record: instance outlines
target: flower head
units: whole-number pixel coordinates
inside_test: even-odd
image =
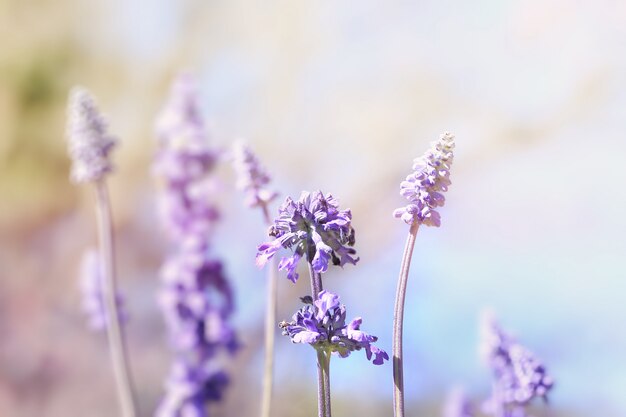
[[[246,194],[246,198],[245,202],[248,207],[253,207],[266,205],[270,202],[277,196],[276,192],[265,188],[270,181],[270,177],[265,168],[261,165],[253,151],[245,144],[241,142],[236,142],[233,146],[232,154],[233,166],[237,174],[237,188],[243,190]]]
[[[70,178],[74,183],[96,182],[104,178],[104,176],[114,169],[108,156],[116,143],[116,139],[108,133],[105,120],[98,110],[93,97],[85,88],[75,87],[70,92],[68,106],[68,118],[66,132],[68,147],[68,152],[72,162]]]
[[[338,295],[323,290],[312,304],[304,305],[293,317],[293,322],[283,322],[279,325],[283,330],[283,335],[289,336],[293,343],[302,343],[309,344],[316,349],[334,353],[342,357],[348,357],[352,351],[364,349],[368,360],[372,360],[373,364],[379,365],[390,358],[386,352],[373,345],[378,338],[360,330],[362,320],[359,316],[346,324],[346,305],[340,304]]]
[[[434,209],[444,205],[445,199],[442,193],[446,191],[450,183],[449,177],[451,164],[453,160],[454,136],[449,133],[444,133],[440,137],[424,155],[414,160],[413,167],[414,172],[408,175],[406,180],[402,182],[400,194],[408,200],[409,204],[394,211],[394,217],[400,218],[408,224],[416,223],[436,227],[440,226],[440,214]]]
[[[485,359],[492,371],[495,381],[495,391],[493,397],[488,401],[486,409],[501,407],[507,410],[512,410],[525,407],[534,398],[541,398],[546,399],[548,393],[553,386],[553,380],[547,373],[545,368],[533,353],[502,330],[493,317],[487,314],[483,320],[482,328],[482,352]]]
[[[275,237],[273,241],[264,243],[259,246],[256,258],[257,265],[262,266],[281,248],[293,248],[293,256],[283,258],[278,264],[279,269],[288,271],[287,277],[294,282],[298,279],[297,266],[299,261],[303,256],[312,266],[314,271],[318,273],[326,272],[329,262],[343,267],[346,263],[356,264],[360,258],[352,257],[357,253],[352,247],[355,242],[355,234],[351,224],[351,210],[340,210],[337,200],[330,194],[324,195],[320,190],[312,193],[303,192],[297,202],[288,197],[279,209],[279,216],[269,230],[269,235]]]
[[[108,317],[106,311],[104,297],[102,289],[103,280],[102,269],[102,262],[98,250],[91,249],[84,252],[80,270],[80,288],[82,295],[82,308],[88,318],[89,326],[92,330],[99,331],[106,329],[108,321]],[[128,317],[123,307],[123,298],[117,293],[115,298],[120,316],[119,320],[123,323],[127,321]]]

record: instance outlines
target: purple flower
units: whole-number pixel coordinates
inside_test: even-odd
[[[541,398],[546,399],[549,391],[553,386],[553,380],[547,373],[545,367],[531,352],[502,330],[493,317],[487,313],[483,321],[482,349],[484,358],[491,369],[494,379],[494,392],[485,405],[485,411],[496,414],[496,410],[503,410],[511,416],[522,416],[524,408],[535,398]]]
[[[473,417],[474,415],[473,409],[471,404],[464,392],[461,388],[454,388],[449,394],[446,401],[443,411],[443,417]]]
[[[166,385],[166,395],[162,400],[156,412],[154,417],[209,417],[206,407],[207,403],[221,400],[223,393],[229,382],[229,378],[224,372],[207,369],[186,363],[182,361],[177,361],[172,366]]]
[[[284,335],[289,336],[293,343],[300,343],[309,344],[316,349],[334,353],[342,357],[348,357],[352,351],[364,349],[368,360],[372,360],[373,364],[379,365],[390,358],[386,352],[373,345],[377,341],[377,337],[368,334],[359,329],[362,321],[359,316],[346,324],[346,309],[344,305],[340,304],[338,295],[323,290],[312,304],[308,304],[301,308],[293,317],[293,321],[280,323]]]
[[[238,142],[233,145],[232,154],[233,166],[237,175],[237,188],[243,190],[246,194],[245,204],[249,207],[265,206],[275,198],[278,194],[274,191],[265,188],[270,181],[269,175],[249,146],[241,142]]]
[[[442,193],[446,191],[450,183],[449,177],[451,164],[453,160],[454,136],[446,132],[440,136],[439,140],[433,143],[431,148],[422,156],[414,160],[413,168],[414,172],[408,175],[406,180],[402,182],[400,194],[410,202],[407,206],[396,209],[393,214],[395,218],[400,218],[408,224],[415,223],[438,227],[440,226],[440,214],[434,209],[444,205],[445,199]]]
[[[108,133],[105,120],[98,110],[93,97],[85,88],[75,87],[70,91],[68,106],[68,122],[66,130],[66,134],[68,145],[68,150],[72,163],[70,178],[74,183],[96,182],[104,178],[104,176],[114,169],[108,155],[116,144],[116,139]]]
[[[227,381],[226,374],[215,370],[215,361],[221,352],[234,353],[239,346],[235,332],[230,322],[234,309],[234,295],[221,262],[210,255],[209,240],[220,215],[212,200],[216,188],[211,176],[219,155],[209,145],[208,136],[200,113],[195,86],[191,77],[183,75],[174,82],[170,98],[157,123],[157,137],[159,146],[152,170],[162,185],[160,204],[161,218],[176,247],[161,269],[162,288],[159,293],[160,306],[164,314],[175,356],[175,362],[167,386],[167,391],[157,415],[164,417],[206,416],[206,402],[219,400]]]
[[[257,265],[262,266],[282,247],[293,249],[293,255],[289,257],[284,257],[279,264],[279,269],[288,271],[288,278],[294,282],[299,278],[296,269],[299,261],[303,256],[312,266],[314,271],[319,273],[326,272],[329,262],[343,267],[347,263],[356,264],[359,259],[352,256],[357,253],[352,247],[355,242],[355,234],[351,224],[351,210],[340,210],[338,203],[330,194],[324,195],[320,190],[312,193],[302,192],[299,200],[295,201],[288,197],[279,209],[279,215],[270,228],[269,235],[275,237],[275,240],[261,244],[258,248],[256,259]]]
[[[92,330],[99,331],[106,329],[108,320],[104,303],[105,303],[102,288],[103,280],[102,269],[102,262],[97,250],[91,249],[84,252],[80,270],[80,286],[82,297],[82,308],[88,318],[89,326]],[[128,317],[123,308],[123,299],[120,294],[116,294],[116,301],[118,309],[120,315],[119,319],[123,323],[127,322]]]

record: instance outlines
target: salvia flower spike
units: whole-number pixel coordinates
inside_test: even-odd
[[[122,416],[127,417],[134,417],[136,413],[133,384],[127,358],[123,331],[121,327],[116,288],[115,247],[113,225],[109,194],[105,181],[106,177],[113,169],[109,154],[117,142],[108,132],[103,116],[99,113],[94,99],[85,88],[76,87],[70,91],[66,135],[69,155],[72,161],[70,179],[75,183],[92,183],[96,194],[96,212],[99,246],[99,253],[101,257],[102,289],[103,304],[105,308],[105,320],[110,352]]]
[[[394,410],[394,417],[404,417],[404,394],[402,346],[404,306],[411,260],[416,237],[420,225],[440,227],[440,215],[436,208],[443,206],[445,199],[443,195],[450,184],[450,169],[453,159],[454,135],[446,132],[441,135],[438,141],[432,143],[431,148],[422,156],[414,160],[413,170],[400,185],[400,194],[410,202],[407,206],[396,209],[393,213],[394,217],[400,218],[410,226],[402,258],[396,294],[394,311],[393,340]]]
[[[159,145],[153,167],[154,174],[162,185],[160,212],[162,221],[176,248],[161,269],[162,286],[158,297],[164,314],[175,356],[166,385],[166,393],[157,410],[157,417],[207,416],[207,403],[219,401],[228,382],[228,376],[217,368],[216,357],[221,352],[235,353],[239,344],[230,322],[234,309],[234,295],[221,262],[211,256],[209,239],[220,216],[210,197],[215,188],[210,175],[218,159],[218,153],[209,146],[208,137],[200,111],[194,78],[183,74],[174,82],[170,97],[157,122],[157,139]]]
[[[70,92],[68,108],[68,120],[66,132],[68,153],[72,161],[72,165],[70,177],[74,183],[95,182],[102,179],[114,169],[109,155],[116,143],[116,139],[108,133],[105,119],[99,112],[92,96],[85,88],[75,87]]]
[[[277,192],[266,187],[272,181],[266,169],[260,163],[257,157],[250,147],[242,141],[237,141],[232,148],[232,161],[237,177],[236,187],[246,193],[245,204],[249,207],[265,207],[278,196]]]
[[[493,377],[493,390],[491,398],[484,405],[485,411],[497,417],[501,415],[526,416],[525,409],[533,399],[540,398],[547,401],[547,395],[552,388],[554,383],[553,379],[547,372],[544,366],[531,351],[519,343],[502,329],[496,321],[492,313],[486,312],[483,316],[481,325],[482,341],[481,349],[483,358],[491,370]]]
[[[422,156],[414,160],[412,173],[407,176],[406,180],[402,182],[400,194],[408,200],[409,204],[394,211],[394,217],[400,218],[408,224],[415,223],[438,227],[440,226],[440,215],[436,209],[444,205],[445,199],[443,192],[447,191],[450,181],[450,168],[453,161],[454,135],[446,132],[440,136],[439,141],[433,142],[430,149]]]
[[[337,200],[330,194],[325,195],[321,190],[312,193],[304,191],[296,202],[289,196],[279,209],[279,215],[270,228],[269,235],[276,239],[259,245],[256,260],[257,265],[262,266],[275,255],[280,248],[289,248],[293,250],[293,255],[289,257],[283,257],[279,263],[279,270],[286,270],[288,279],[295,283],[298,278],[297,267],[300,259],[305,258],[315,273],[323,273],[327,271],[329,263],[343,267],[347,263],[356,264],[360,258],[353,256],[357,253],[352,247],[355,242],[355,232],[351,225],[352,216],[349,209],[340,210]]]

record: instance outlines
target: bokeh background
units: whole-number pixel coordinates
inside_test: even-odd
[[[409,415],[438,416],[447,391],[462,384],[477,403],[489,393],[490,376],[478,359],[478,318],[483,307],[493,308],[502,323],[542,358],[557,381],[549,409],[538,407],[535,416],[626,416],[626,274],[623,266],[626,230],[626,141],[626,4],[622,1],[509,0],[384,2],[196,0],[0,0],[0,416],[117,416],[117,406],[104,335],[88,332],[80,307],[77,274],[81,252],[96,241],[90,190],[70,185],[64,139],[65,99],[72,84],[85,85],[95,94],[121,144],[115,155],[118,170],[111,180],[122,284],[131,319],[127,327],[134,374],[139,387],[142,415],[149,416],[157,405],[170,359],[163,324],[155,301],[158,269],[168,248],[164,234],[156,226],[155,189],[149,166],[155,150],[152,126],[174,76],[181,70],[192,70],[199,80],[202,102],[216,148],[226,148],[237,138],[246,138],[272,173],[283,197],[318,188],[336,195],[353,212],[361,263],[328,274],[325,285],[341,294],[351,316],[363,315],[365,329],[380,337],[380,346],[390,351],[393,294],[407,227],[389,214],[403,202],[397,191],[412,162],[444,129],[457,135],[457,152],[441,228],[420,230],[409,285],[405,347]],[[235,360],[225,361],[234,381],[223,403],[213,409],[215,416],[255,416],[260,394],[264,274],[253,266],[255,246],[265,238],[260,214],[245,209],[228,165],[218,172],[221,183],[219,199],[225,218],[215,240],[237,290],[239,308],[235,321],[246,346]],[[333,406],[336,416],[391,416],[391,365],[371,367],[359,353],[332,363]],[[276,416],[315,415],[313,351],[278,338]],[[307,289],[305,279],[295,286],[281,279],[279,317],[289,318]]]

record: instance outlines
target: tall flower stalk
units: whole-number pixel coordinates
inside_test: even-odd
[[[403,323],[408,276],[417,233],[420,225],[440,227],[440,216],[436,208],[444,205],[445,199],[442,193],[446,191],[450,183],[449,177],[451,164],[453,160],[454,136],[448,133],[443,133],[440,137],[423,156],[415,159],[413,165],[413,171],[401,184],[400,194],[409,200],[409,204],[394,211],[394,217],[400,218],[410,226],[402,258],[395,300],[393,330],[393,372],[394,386],[393,397],[395,417],[404,417],[403,345]]]
[[[76,87],[70,92],[68,114],[67,137],[69,154],[72,160],[71,180],[76,183],[92,183],[95,191],[98,235],[100,256],[101,288],[104,301],[107,334],[122,416],[127,417],[134,417],[136,413],[133,385],[129,369],[123,332],[121,327],[117,301],[114,236],[109,195],[105,180],[107,175],[114,169],[108,156],[116,143],[116,139],[108,134],[105,120],[100,114],[90,93],[84,89]]]
[[[345,306],[339,303],[339,296],[324,290],[321,275],[327,271],[329,263],[342,267],[345,263],[356,264],[359,259],[353,256],[357,253],[352,247],[355,242],[355,234],[351,224],[351,210],[340,210],[338,203],[330,194],[326,195],[319,190],[313,193],[303,192],[297,202],[288,196],[279,209],[279,213],[268,233],[274,240],[259,245],[256,259],[257,265],[262,266],[272,259],[281,248],[292,249],[292,255],[281,259],[278,265],[279,270],[287,270],[287,278],[295,283],[299,277],[297,269],[300,260],[304,258],[308,265],[311,287],[311,295],[301,298],[306,305],[295,314],[292,321],[279,323],[284,335],[289,336],[293,343],[302,343],[311,345],[317,352],[318,417],[331,417],[330,386],[330,358],[332,353],[346,358],[352,351],[365,349],[368,359],[373,359],[374,364],[381,364],[389,357],[385,352],[371,344],[378,339],[360,330],[361,319],[359,316],[346,325]]]
[[[174,351],[174,359],[166,385],[166,393],[157,410],[156,417],[208,416],[207,404],[220,400],[229,381],[228,375],[220,369],[216,358],[220,352],[234,353],[239,345],[229,321],[234,311],[234,295],[221,262],[211,254],[210,238],[220,214],[210,200],[215,188],[210,177],[219,155],[209,147],[207,134],[199,109],[195,84],[191,77],[184,75],[175,80],[170,97],[157,123],[157,137],[159,145],[153,168],[155,175],[161,183],[160,204],[161,219],[175,247],[161,269],[162,285],[159,298],[169,332],[171,344]]]
[[[270,181],[270,176],[259,162],[257,157],[249,147],[241,142],[237,142],[233,147],[233,166],[237,174],[237,187],[246,193],[245,204],[251,208],[260,207],[265,224],[269,227],[272,222],[269,212],[268,204],[277,197],[277,193],[266,188]],[[271,409],[274,375],[274,351],[276,327],[277,293],[278,278],[276,260],[272,257],[267,274],[266,307],[264,337],[265,344],[262,395],[260,413],[260,417],[270,417]]]

